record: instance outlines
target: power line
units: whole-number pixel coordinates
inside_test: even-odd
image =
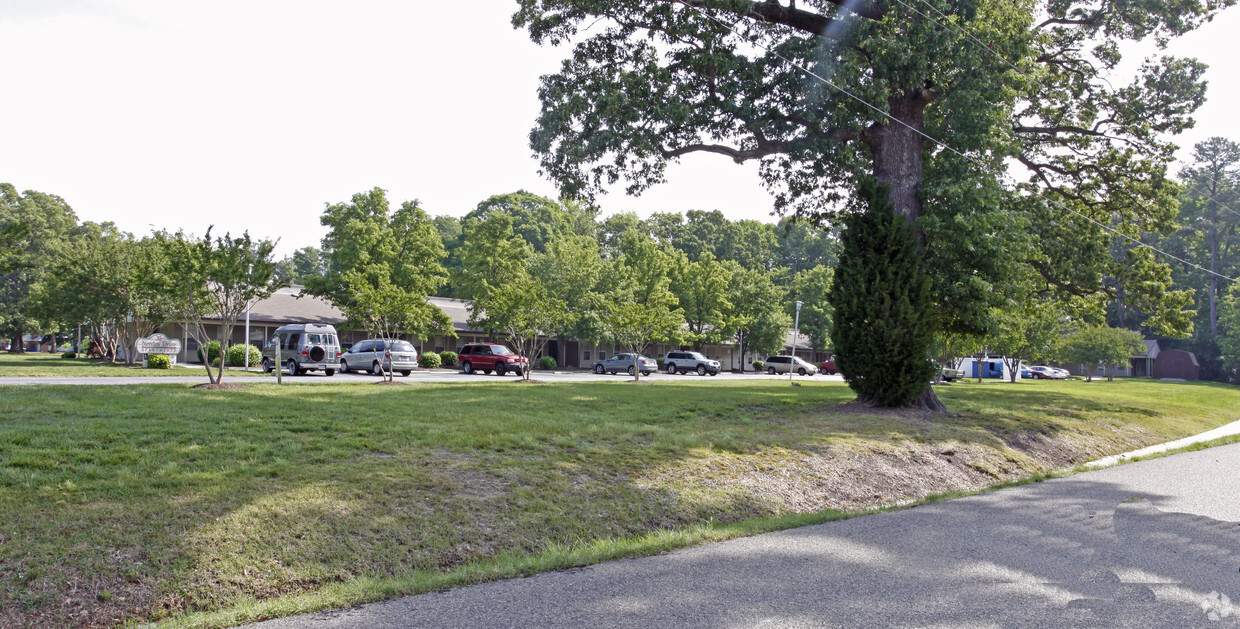
[[[750,40],[750,43],[757,46],[801,72],[822,82],[853,99],[886,118],[914,132],[941,147],[980,167],[985,172],[991,172],[990,167],[976,158],[972,157],[892,116],[882,109],[786,57],[774,49],[757,40]],[[1140,246],[1208,274],[1217,276],[1228,281],[1236,281],[1236,278],[1228,277],[1162,250],[1100,222],[1074,209],[1051,197],[1042,197],[1049,203],[1096,225],[1105,231],[1113,233]],[[732,26],[707,13],[683,0],[677,0],[680,4],[697,11],[737,36],[744,37]]]

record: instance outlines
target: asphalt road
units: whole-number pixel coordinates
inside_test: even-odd
[[[436,627],[979,627],[1092,627],[1240,627],[1240,443],[1101,470],[902,511],[869,516],[693,548],[657,556],[468,587],[343,610],[258,623],[252,629],[314,629]]]
[[[0,377],[0,386],[65,385],[121,385],[170,383],[197,384],[209,382],[202,368],[193,371],[193,375],[175,376],[77,377],[26,377],[10,376]],[[504,376],[477,374],[468,375],[452,370],[417,370],[407,377],[396,375],[395,380],[399,382],[491,382],[514,381],[519,377],[510,373]],[[336,374],[330,378],[319,371],[294,377],[284,376],[282,382],[290,384],[368,383],[379,381],[379,377],[366,373]],[[533,371],[532,379],[551,382],[620,381],[632,378],[626,374],[600,375],[584,371]],[[790,379],[787,374],[775,376],[750,372],[744,374],[725,372],[716,376],[670,375],[660,372],[646,376],[653,381],[699,380],[743,380]],[[842,376],[838,375],[793,376],[791,381],[801,383],[833,381],[842,382]],[[225,382],[275,382],[274,377],[257,378],[249,376],[235,376],[225,373]]]

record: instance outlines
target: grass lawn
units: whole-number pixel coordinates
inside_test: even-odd
[[[172,383],[115,387],[9,387],[0,401],[0,626],[87,626],[157,620],[172,626],[217,626],[633,555],[829,519],[956,489],[971,490],[1108,454],[1184,436],[1240,419],[1240,387],[1135,380],[961,384],[939,389],[955,416],[871,412],[843,404],[853,397],[843,384],[819,381],[792,388],[783,379],[752,380],[557,384],[478,383],[395,386],[324,385],[288,387],[257,381],[242,390],[210,391]]]
[[[182,376],[206,375],[205,369],[200,363],[191,366],[179,365],[172,369],[143,369],[140,362],[133,366],[128,366],[122,363],[113,364],[102,360],[82,358],[63,358],[60,353],[49,353],[29,352],[18,354],[0,352],[0,376],[41,377]],[[239,368],[225,367],[225,381],[232,376],[265,376],[258,367],[252,367],[250,373]]]

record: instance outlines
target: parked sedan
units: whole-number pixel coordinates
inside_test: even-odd
[[[608,358],[597,361],[593,364],[593,371],[597,374],[610,373],[614,375],[619,372],[626,372],[630,375],[634,375],[634,353],[618,353]],[[638,354],[637,358],[642,375],[646,376],[659,369],[656,360]]]
[[[1066,370],[1045,366],[1033,366],[1028,368],[1029,375],[1036,379],[1066,379],[1070,376]]]

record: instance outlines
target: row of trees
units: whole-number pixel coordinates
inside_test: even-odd
[[[425,301],[428,295],[446,295],[471,300],[470,324],[487,332],[505,334],[520,354],[537,356],[550,338],[570,338],[597,343],[605,340],[642,354],[652,343],[737,344],[741,352],[769,353],[782,347],[792,323],[787,307],[795,297],[807,303],[803,316],[808,336],[822,348],[829,342],[830,321],[825,299],[832,272],[827,264],[808,265],[809,257],[833,250],[831,237],[788,222],[779,227],[751,221],[730,222],[713,212],[694,212],[683,222],[663,213],[643,222],[627,213],[599,222],[594,211],[522,192],[490,197],[464,218],[429,217],[413,201],[392,212],[383,189],[354,195],[351,202],[327,206],[321,221],[330,229],[321,249],[305,248],[281,263],[287,276],[340,307],[352,321],[384,335],[407,333],[423,338],[432,334],[453,334],[446,316]],[[800,271],[777,265],[780,256],[800,260]],[[723,247],[714,242],[719,234],[733,234]],[[754,263],[747,267],[738,256]]]

